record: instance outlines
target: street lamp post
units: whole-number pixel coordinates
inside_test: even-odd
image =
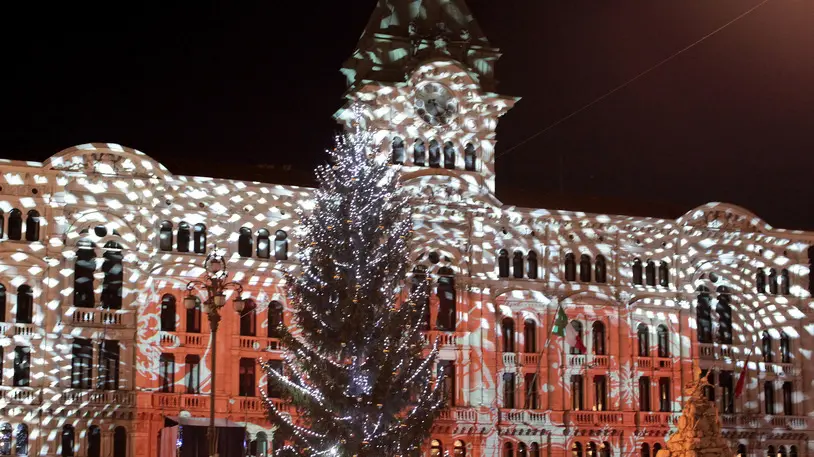
[[[189,310],[194,309],[198,303],[198,299],[193,294],[193,290],[206,291],[207,299],[202,304],[202,310],[207,316],[210,324],[211,338],[210,413],[210,419],[208,435],[209,455],[213,457],[217,456],[217,445],[215,419],[215,397],[217,334],[221,318],[220,311],[224,306],[226,301],[224,292],[230,289],[235,291],[237,295],[233,302],[234,310],[241,314],[246,304],[241,295],[243,291],[242,286],[234,281],[228,281],[228,274],[223,256],[219,255],[216,249],[206,256],[204,267],[207,273],[204,281],[198,280],[189,281],[186,288],[188,293],[184,300],[184,307]]]

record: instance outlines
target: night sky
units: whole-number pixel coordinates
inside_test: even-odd
[[[286,178],[307,182],[313,166],[324,161],[337,126],[330,116],[340,107],[345,83],[338,69],[352,51],[376,0],[323,1],[232,3],[220,5],[198,2],[120,7],[81,6],[81,1],[59,10],[41,4],[3,13],[0,25],[3,46],[0,158],[42,161],[66,147],[89,142],[114,142],[142,150],[181,175],[201,173],[246,179],[255,165],[293,165]],[[814,155],[814,0],[769,0],[753,12],[587,110],[498,159],[498,196],[507,203],[579,210],[673,217],[707,201],[725,201],[744,206],[777,227],[814,229],[814,187],[810,179]],[[625,82],[742,14],[764,0],[469,0],[469,5],[491,42],[504,52],[497,72],[500,93],[524,97],[501,122],[498,132],[499,154]]]

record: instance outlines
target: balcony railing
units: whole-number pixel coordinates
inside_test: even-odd
[[[131,311],[123,310],[102,309],[90,308],[71,308],[66,313],[66,317],[65,321],[75,326],[84,326],[95,327],[99,326],[110,327],[130,327],[134,326],[134,315]]]
[[[522,409],[505,409],[501,411],[501,422],[514,424],[517,425],[525,424],[530,425],[545,425],[550,424],[549,415],[545,412]]]
[[[267,337],[245,336],[238,336],[238,345],[241,350],[262,351],[271,351],[280,350],[281,348],[279,339]]]
[[[457,346],[457,334],[451,331],[446,331],[432,330],[424,332],[424,338],[425,344],[429,345],[434,344],[437,338],[439,342],[439,348],[452,348]]]
[[[257,397],[238,397],[238,406],[241,413],[266,413],[266,407],[262,399]]]
[[[609,356],[605,355],[593,355],[591,364],[590,364],[592,368],[605,368],[609,367],[609,363],[610,361]]]
[[[669,412],[638,412],[638,426],[657,426],[666,427],[677,424],[678,418],[681,415]]]
[[[523,366],[536,367],[540,362],[540,353],[521,353],[521,362]]]
[[[210,403],[210,395],[183,394],[179,397],[181,398],[181,408],[185,410],[203,410],[208,411]]]
[[[30,387],[14,387],[0,386],[0,398],[11,404],[34,405],[39,405],[42,401],[40,394],[40,390],[38,388]]]
[[[577,355],[568,355],[567,357],[568,367],[583,367],[586,363],[586,356],[581,354]]]
[[[169,349],[173,349],[182,347],[191,348],[207,348],[209,341],[209,334],[193,333],[183,333],[177,332],[159,331],[159,339],[161,347]]]
[[[624,413],[620,412],[604,411],[571,411],[568,415],[568,421],[576,425],[599,426],[611,426],[620,425],[625,422]]]
[[[637,367],[645,369],[649,369],[653,367],[653,359],[649,357],[637,357],[636,359]]]
[[[103,391],[81,390],[66,390],[62,392],[61,403],[64,405],[87,406],[131,407],[135,405],[135,394],[130,391]]]
[[[0,322],[0,336],[4,335],[11,338],[11,337],[18,336],[28,338],[39,334],[39,327],[34,324],[10,323]]]
[[[453,407],[453,408],[444,409],[440,411],[439,419],[442,420],[463,421],[466,422],[475,422],[477,419],[477,413],[474,409],[468,408],[457,408]]]
[[[729,414],[727,415],[721,415],[721,419],[722,425],[726,427],[761,428],[780,428],[788,430],[809,430],[808,417],[804,416],[765,415],[759,415],[750,414],[746,415],[736,414]]]

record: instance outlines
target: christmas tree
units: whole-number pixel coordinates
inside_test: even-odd
[[[300,272],[288,278],[289,303],[293,311],[294,328],[279,328],[286,355],[282,373],[267,363],[263,367],[281,397],[296,406],[298,418],[294,421],[265,398],[272,421],[287,443],[276,455],[359,457],[376,456],[418,456],[435,417],[444,403],[441,380],[434,377],[432,370],[437,354],[437,343],[428,352],[422,335],[428,303],[428,281],[422,274],[407,280],[408,248],[413,227],[407,196],[398,182],[398,171],[387,165],[386,157],[371,151],[371,134],[362,127],[358,109],[352,130],[337,138],[337,147],[329,153],[335,165],[319,167],[317,173],[320,186],[315,193],[315,206],[310,214],[300,213],[301,224],[298,232]]]

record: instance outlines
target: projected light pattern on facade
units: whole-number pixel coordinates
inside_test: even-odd
[[[811,451],[811,353],[812,339],[809,252],[814,233],[774,229],[752,213],[733,205],[709,203],[673,220],[511,207],[494,197],[494,153],[497,121],[518,99],[494,94],[493,68],[498,56],[461,0],[380,1],[356,51],[342,69],[349,81],[348,103],[364,106],[378,145],[402,171],[415,208],[414,275],[429,275],[433,281],[427,341],[440,340],[439,371],[444,371],[451,402],[435,423],[425,451],[428,456],[551,457],[657,456],[681,409],[683,388],[699,366],[715,386],[706,393],[719,405],[724,432],[737,455],[794,457]],[[182,305],[187,282],[204,276],[203,259],[215,246],[226,252],[230,270],[252,304],[243,314],[224,312],[218,343],[216,411],[223,424],[246,428],[246,455],[265,456],[277,445],[259,392],[267,386],[260,358],[282,369],[284,351],[273,332],[279,321],[290,325],[281,271],[294,271],[296,208],[310,209],[312,188],[174,175],[144,153],[114,144],[86,144],[62,151],[44,163],[0,161],[0,455],[157,457],[168,422],[186,424],[171,437],[185,449],[193,445],[192,427],[208,423],[210,372],[209,326],[199,307],[188,310]],[[561,305],[585,344],[584,352],[551,334],[556,312]],[[748,361],[744,393],[735,398],[737,378]],[[341,124],[349,120],[345,108],[335,116]],[[296,417],[281,401],[274,405]]]

